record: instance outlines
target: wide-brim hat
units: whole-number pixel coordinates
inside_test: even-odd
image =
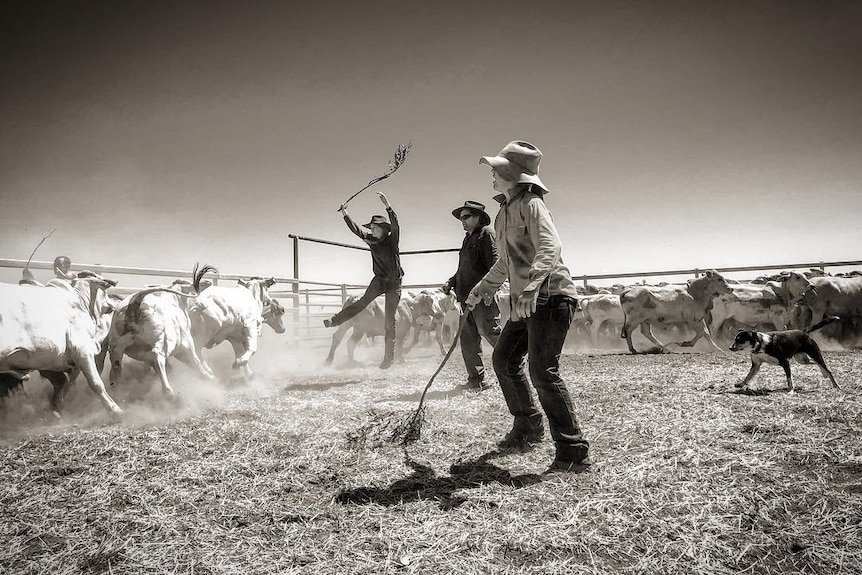
[[[370,229],[373,223],[379,225],[387,230],[391,230],[391,225],[384,216],[380,215],[373,215],[371,219],[367,224],[363,224],[362,226]]]
[[[485,205],[478,202],[467,200],[469,201],[465,201],[464,205],[457,208],[452,211],[453,216],[460,221],[461,212],[465,209],[471,210],[479,215],[481,225],[484,226],[490,224],[491,220],[490,215],[485,210]]]
[[[543,193],[548,193],[548,189],[538,176],[539,164],[543,156],[540,150],[529,142],[516,140],[509,143],[495,156],[483,156],[478,163],[487,164],[497,171],[499,175],[509,181],[520,183],[531,184],[540,188]]]

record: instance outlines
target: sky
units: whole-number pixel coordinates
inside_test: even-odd
[[[451,211],[468,199],[483,202],[496,214],[489,167],[477,164],[515,138],[530,141],[544,152],[539,174],[551,191],[545,198],[562,238],[564,260],[574,275],[862,259],[862,3],[851,1],[471,1],[399,2],[386,0],[297,2],[25,1],[3,2],[0,37],[0,258],[26,259],[42,237],[57,228],[33,258],[46,261],[61,253],[80,263],[191,270],[195,262],[210,262],[223,272],[293,277],[292,233],[358,245],[336,211],[341,202],[385,170],[397,146],[412,141],[412,149],[402,169],[350,202],[350,214],[363,223],[384,210],[374,191],[385,192],[402,222],[402,250],[458,248],[464,233]],[[308,280],[365,284],[372,277],[370,256],[358,251],[302,243],[299,276]],[[441,283],[454,273],[456,254],[402,257],[406,283]]]

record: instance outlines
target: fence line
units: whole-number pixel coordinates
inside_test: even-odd
[[[697,277],[702,273],[708,270],[724,273],[797,269],[807,268],[812,269],[819,269],[823,271],[828,267],[843,267],[862,266],[862,260],[852,260],[850,261],[837,261],[789,264],[781,264],[750,266],[726,267],[698,268],[678,270],[670,270],[647,272],[637,272],[602,274],[587,274],[573,276],[577,279],[582,280],[586,286],[588,280],[605,279],[620,279],[634,277],[650,277],[684,275],[693,275]]]
[[[321,322],[312,326],[313,321],[331,315],[331,310],[340,309],[350,294],[365,289],[364,285],[309,280],[301,279],[299,273],[299,240],[363,250],[367,248],[290,234],[294,244],[294,277],[253,274],[215,273],[209,275],[216,286],[220,280],[239,280],[261,275],[272,277],[279,283],[289,285],[289,290],[274,288],[271,292],[274,297],[289,300],[287,324],[293,326],[292,335],[298,340],[313,340],[328,339],[328,332]],[[747,266],[681,269],[617,273],[572,275],[576,281],[582,281],[585,287],[593,280],[637,278],[668,276],[698,276],[709,268],[722,273],[747,272],[812,268],[824,271],[828,268],[853,267],[862,267],[862,260],[848,260]],[[178,270],[95,264],[73,264],[71,269],[78,271],[86,269],[103,274],[181,278],[188,278],[191,274],[190,270]],[[53,270],[53,262],[16,259],[0,259],[0,268]],[[417,284],[403,286],[403,290],[434,288],[440,284]],[[401,253],[421,254],[460,251],[456,249],[441,250],[419,250]],[[128,294],[137,288],[121,286],[111,289],[117,293]]]

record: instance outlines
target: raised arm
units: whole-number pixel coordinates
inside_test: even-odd
[[[347,212],[346,206],[342,205],[339,211],[341,212],[345,222],[350,231],[356,235],[361,239],[365,241],[370,234],[362,229],[354,220],[352,220]]]
[[[397,216],[390,204],[386,196],[381,192],[377,192],[378,195],[385,207],[391,224],[390,236],[397,246],[400,239],[400,228]]]

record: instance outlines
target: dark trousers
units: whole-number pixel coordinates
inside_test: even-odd
[[[379,295],[385,294],[384,339],[385,345],[384,360],[393,359],[396,334],[396,312],[401,296],[401,280],[386,280],[375,275],[362,297],[340,311],[332,317],[332,325],[337,326],[349,320],[363,310]]]
[[[493,356],[493,365],[510,412],[515,418],[514,426],[525,431],[541,425],[542,417],[534,402],[525,370],[525,358],[529,366],[529,373],[541,407],[548,419],[551,435],[555,443],[557,459],[578,462],[588,455],[589,444],[583,436],[575,415],[570,394],[559,373],[559,359],[567,332],[573,317],[575,300],[562,296],[551,296],[546,304],[539,305],[536,312],[529,318],[507,322],[494,349]]]
[[[478,385],[484,380],[485,370],[482,355],[482,337],[493,347],[496,346],[501,333],[500,318],[500,311],[495,301],[488,305],[480,303],[467,313],[467,317],[462,319],[464,323],[461,329],[460,345],[468,377],[468,384]]]

